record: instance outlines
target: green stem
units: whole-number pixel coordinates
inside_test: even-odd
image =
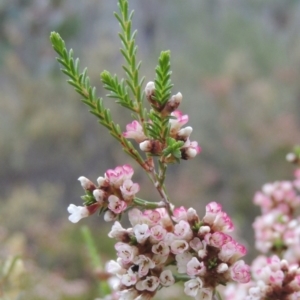
[[[166,206],[164,202],[163,201],[157,202],[152,202],[136,197],[133,199],[133,203],[138,206],[142,206],[144,208],[148,209],[152,209],[164,207]]]

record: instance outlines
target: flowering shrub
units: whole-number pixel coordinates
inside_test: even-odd
[[[189,118],[178,109],[183,99],[181,92],[172,95],[171,90],[170,51],[163,51],[160,55],[154,81],[149,81],[143,89],[144,79],[139,77],[140,64],[136,60],[135,32],[131,33],[131,22],[133,14],[128,12],[128,0],[118,0],[120,13],[115,15],[121,26],[120,36],[122,44],[121,52],[125,59],[124,70],[126,74],[126,79],[119,80],[117,76],[105,71],[101,73],[101,79],[105,89],[109,92],[108,97],[116,99],[117,103],[131,112],[133,118],[124,131],[112,118],[102,99],[96,96],[96,89],[91,86],[86,69],[80,74],[79,59],[73,60],[73,50],[67,51],[63,39],[56,33],[51,33],[51,40],[54,49],[59,55],[58,60],[63,67],[62,71],[70,78],[68,81],[83,98],[83,102],[89,106],[91,112],[119,143],[124,151],[145,171],[159,196],[160,201],[154,202],[142,199],[137,196],[141,186],[133,181],[134,169],[127,164],[108,170],[95,183],[83,176],[78,178],[85,192],[83,198],[83,206],[68,205],[69,220],[74,223],[97,212],[103,214],[105,222],[115,221],[108,236],[116,240],[115,249],[118,258],[107,263],[105,277],[110,278],[111,294],[103,295],[104,299],[137,300],[153,298],[158,290],[170,287],[179,282],[183,282],[184,293],[196,299],[223,299],[217,289],[219,285],[227,286],[224,292],[226,299],[300,299],[300,272],[298,268],[299,246],[299,230],[298,221],[294,217],[295,210],[300,203],[297,191],[300,185],[299,175],[294,182],[279,182],[265,185],[262,190],[255,195],[254,203],[261,206],[263,215],[255,220],[253,225],[256,237],[256,247],[263,253],[273,252],[277,255],[269,257],[259,256],[253,263],[251,268],[241,259],[247,252],[245,247],[237,242],[230,234],[235,229],[231,219],[223,210],[220,204],[213,202],[206,205],[206,213],[201,218],[194,209],[182,206],[176,208],[169,199],[165,183],[168,165],[193,158],[202,151],[197,142],[191,140],[192,127],[186,125]],[[128,213],[131,228],[123,228],[120,222],[124,213]],[[149,109],[143,100],[148,101]]]

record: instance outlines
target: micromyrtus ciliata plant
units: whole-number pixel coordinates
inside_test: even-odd
[[[140,78],[139,73],[141,62],[136,61],[137,47],[135,43],[136,31],[131,31],[133,12],[129,13],[127,0],[118,0],[119,12],[115,14],[121,29],[119,35],[122,45],[121,52],[125,60],[123,67],[127,79],[121,79],[105,70],[101,74],[101,80],[110,98],[114,98],[118,104],[131,112],[134,120],[123,129],[113,121],[109,110],[105,108],[103,100],[96,96],[96,89],[91,87],[87,71],[79,72],[79,59],[73,60],[73,50],[67,51],[64,42],[58,33],[52,32],[50,37],[54,50],[60,55],[57,59],[62,66],[62,71],[71,79],[67,80],[83,98],[83,102],[90,107],[90,111],[120,144],[122,148],[146,173],[157,192],[159,201],[153,202],[142,199],[137,196],[140,189],[139,184],[132,181],[134,170],[128,163],[108,170],[94,182],[81,175],[79,180],[85,192],[83,198],[83,206],[68,205],[69,220],[74,223],[97,212],[103,214],[105,222],[114,221],[108,236],[116,240],[115,247],[117,259],[107,263],[106,270],[112,280],[111,294],[103,295],[101,299],[138,300],[152,299],[158,290],[171,287],[180,281],[185,294],[195,299],[209,300],[214,299],[239,300],[278,299],[283,300],[300,299],[300,270],[298,266],[300,259],[300,219],[294,218],[295,209],[300,203],[298,192],[300,187],[300,171],[296,171],[296,180],[266,184],[254,197],[255,204],[261,206],[263,215],[255,220],[253,225],[256,237],[256,247],[264,254],[275,254],[269,257],[260,256],[254,261],[251,268],[241,259],[246,253],[246,248],[235,240],[230,234],[234,229],[231,219],[217,202],[212,202],[206,205],[205,215],[200,217],[192,207],[174,207],[168,196],[165,184],[166,173],[169,165],[184,160],[193,159],[201,150],[197,142],[191,140],[192,127],[186,125],[189,118],[178,109],[182,100],[181,92],[172,95],[171,90],[170,51],[161,51],[154,80],[144,84],[144,78]],[[120,222],[123,213],[128,213],[131,228],[123,228]],[[299,151],[288,156],[288,160],[298,162]],[[223,297],[218,289],[219,285],[227,287],[222,289]]]

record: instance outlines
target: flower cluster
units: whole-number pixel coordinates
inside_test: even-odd
[[[257,192],[254,197],[254,203],[261,207],[262,215],[256,218],[253,224],[255,232],[255,245],[258,250],[263,253],[273,253],[278,254],[268,257],[261,255],[254,260],[251,267],[252,279],[247,285],[230,285],[226,288],[224,293],[227,300],[238,300],[242,299],[251,300],[267,300],[269,299],[292,300],[300,299],[300,270],[299,266],[300,258],[300,219],[294,217],[296,208],[300,207],[300,197],[298,193],[300,186],[300,170],[296,170],[295,175],[296,179],[292,181],[280,181],[266,184],[262,187],[262,191]]]
[[[133,183],[131,179],[134,172],[132,167],[129,165],[122,165],[124,166],[119,166],[114,169],[110,169],[106,171],[104,177],[99,177],[97,180],[97,185],[85,177],[79,177],[79,180],[86,194],[83,198],[85,201],[85,206],[75,206],[74,204],[70,204],[67,211],[70,213],[69,220],[74,223],[76,223],[81,219],[94,213],[99,209],[103,212],[105,212],[104,217],[104,221],[113,221],[131,205],[135,195],[140,189],[138,183]]]
[[[118,239],[115,247],[118,257],[117,261],[112,261],[108,264],[107,271],[119,278],[119,299],[125,300],[138,299],[151,299],[158,289],[172,285],[177,281],[184,281],[184,292],[189,296],[210,300],[217,285],[233,281],[246,284],[250,279],[250,268],[240,258],[246,254],[246,249],[226,233],[233,231],[232,221],[219,204],[212,202],[206,206],[206,213],[201,221],[193,208],[187,209],[183,207],[176,208],[171,219],[164,208],[141,211],[133,208],[129,213],[129,219],[133,228],[124,229],[119,222],[115,222],[108,237]]]
[[[249,289],[248,296],[244,299],[249,300],[274,299],[287,300],[296,300],[300,299],[300,269],[297,265],[289,264],[287,260],[280,260],[278,256],[275,255],[269,258],[264,256],[260,256],[255,259],[251,267],[252,271],[253,279],[255,280],[256,284]]]
[[[164,105],[160,106],[158,101],[155,98],[155,87],[154,82],[148,82],[145,89],[145,93],[148,100],[154,109],[160,113],[161,116],[169,118],[169,128],[170,126],[169,136],[177,141],[182,141],[184,142],[180,150],[181,154],[181,158],[186,160],[195,157],[201,150],[196,141],[190,141],[190,136],[193,130],[192,126],[189,126],[182,128],[188,121],[189,119],[188,115],[183,115],[181,111],[177,110],[182,100],[182,94],[178,93],[170,98]],[[150,138],[145,133],[142,125],[136,120],[126,125],[126,131],[122,133],[125,138],[134,139],[138,143],[141,150],[155,155],[160,155],[167,146],[160,140]]]
[[[296,247],[299,251],[300,231],[300,224],[299,220],[294,218],[295,209],[300,206],[300,197],[297,190],[299,187],[299,179],[298,178],[294,181],[284,181],[265,184],[262,188],[262,191],[256,193],[254,197],[254,203],[261,207],[262,215],[256,218],[253,227],[255,231],[256,244],[256,248],[263,253],[274,251],[275,253],[279,253],[288,249]]]

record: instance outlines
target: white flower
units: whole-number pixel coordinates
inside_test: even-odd
[[[160,283],[164,286],[170,286],[174,284],[175,282],[175,280],[171,271],[172,270],[167,270],[163,271],[160,275],[159,280],[160,278]]]
[[[151,233],[148,225],[146,224],[138,224],[133,227],[133,230],[138,243],[141,244],[143,244],[147,239],[150,235]]]
[[[202,288],[203,284],[203,283],[199,277],[192,279],[184,283],[185,288],[184,289],[185,294],[192,297],[196,297],[200,289]]]
[[[83,218],[87,217],[89,216],[89,212],[87,208],[83,206],[77,206],[73,204],[70,204],[67,209],[70,214],[71,214],[68,219],[73,223],[76,223]]]

